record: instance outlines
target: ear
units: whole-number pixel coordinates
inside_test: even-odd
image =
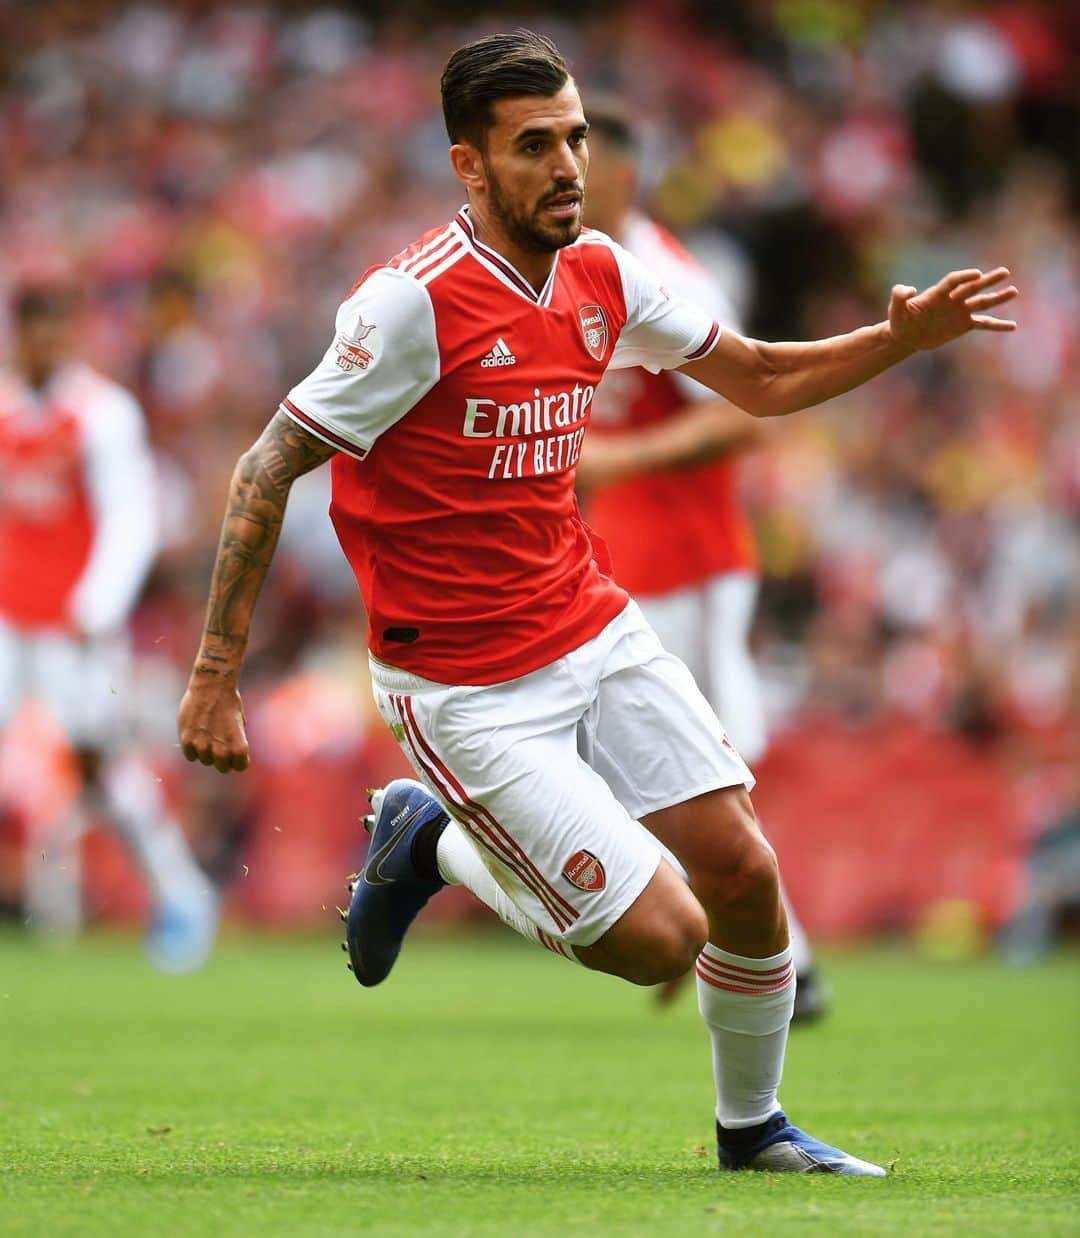
[[[466,188],[476,191],[486,186],[486,174],[482,155],[479,149],[467,142],[461,142],[450,146],[449,157],[453,171]]]

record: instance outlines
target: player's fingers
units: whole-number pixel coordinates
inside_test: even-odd
[[[888,313],[890,320],[898,320],[918,312],[917,291],[915,287],[907,285],[894,285],[891,291]]]
[[[672,980],[666,981],[653,990],[655,1004],[659,1007],[666,1007],[674,1001],[683,988],[687,978],[686,973]]]
[[[217,748],[212,755],[212,762],[216,770],[221,773],[226,773],[232,770],[233,751],[221,748]]]
[[[197,761],[205,765],[212,764],[213,758],[212,745],[208,744],[204,737],[197,740],[185,740],[181,737],[181,751],[186,759],[193,762]]]
[[[961,285],[969,283],[983,275],[979,269],[966,269],[946,274],[939,282],[937,287],[947,292]]]
[[[1000,267],[987,273],[978,273],[976,278],[966,280],[952,287],[949,294],[951,299],[962,299],[999,283],[1010,276],[1010,271],[1005,267]]]
[[[1019,294],[1016,286],[1011,286],[1005,289],[979,294],[965,298],[964,303],[966,308],[971,311],[981,311],[1004,303],[1013,299]]]
[[[235,770],[241,771],[247,768],[250,760],[250,751],[246,733],[246,718],[241,702],[239,723],[237,727],[237,734],[232,743],[231,768]]]
[[[985,315],[973,315],[971,320],[974,326],[979,329],[1001,332],[1007,332],[1016,330],[1018,324],[1012,320],[1007,320]]]

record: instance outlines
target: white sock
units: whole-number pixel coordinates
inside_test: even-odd
[[[778,1109],[777,1090],[781,1079],[788,1029],[794,1005],[795,977],[790,946],[776,955],[758,959],[734,955],[708,942],[697,960],[698,1007],[710,1032],[717,1097],[717,1117],[723,1127],[742,1128],[763,1122]]]
[[[794,911],[788,895],[781,880],[781,895],[786,913],[792,959],[797,975],[803,975],[813,967],[813,959],[809,941]]]
[[[439,839],[436,854],[437,865],[441,876],[447,883],[466,887],[501,919],[503,923],[528,940],[541,945],[555,953],[576,962],[572,946],[538,927],[510,898],[496,881],[459,825],[451,818]]]
[[[24,889],[23,901],[30,928],[65,935],[75,934],[81,926],[83,917],[82,878],[82,840],[86,823],[81,804],[77,803],[52,822],[28,820],[28,839],[25,854]]]
[[[212,885],[193,857],[185,835],[178,823],[167,815],[160,787],[147,767],[133,758],[120,758],[109,763],[102,776],[103,808],[107,818],[122,836],[151,885],[155,902],[212,896]]]

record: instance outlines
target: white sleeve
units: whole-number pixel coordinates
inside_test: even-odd
[[[338,308],[335,339],[313,372],[290,391],[281,409],[316,436],[352,456],[363,459],[378,437],[404,416],[439,381],[440,365],[433,307],[425,289],[412,278],[392,268],[378,268]]]
[[[121,626],[136,602],[158,547],[158,520],[154,462],[140,407],[130,395],[115,387],[91,402],[83,415],[86,476],[94,523],[94,536],[88,561],[72,595],[70,615],[80,630],[88,635],[104,634]]]
[[[711,351],[720,335],[720,324],[708,309],[663,287],[658,279],[636,258],[615,242],[610,243],[620,269],[627,316],[610,364],[611,368],[643,367],[654,373],[679,367],[689,361],[700,359]]]
[[[737,312],[727,294],[710,274],[700,269],[688,269],[670,288],[711,313],[721,328],[738,332],[742,329]],[[716,392],[684,374],[677,372],[672,376],[677,386],[689,403],[722,399]]]

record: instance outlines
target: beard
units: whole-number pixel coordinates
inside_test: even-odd
[[[490,166],[485,163],[488,178],[490,209],[511,242],[521,250],[533,253],[550,253],[575,242],[580,234],[584,197],[579,184],[575,180],[559,184],[530,209],[514,202],[506,192]],[[552,198],[572,191],[581,193],[581,204],[576,218],[563,221],[544,221],[540,216],[541,210]]]

